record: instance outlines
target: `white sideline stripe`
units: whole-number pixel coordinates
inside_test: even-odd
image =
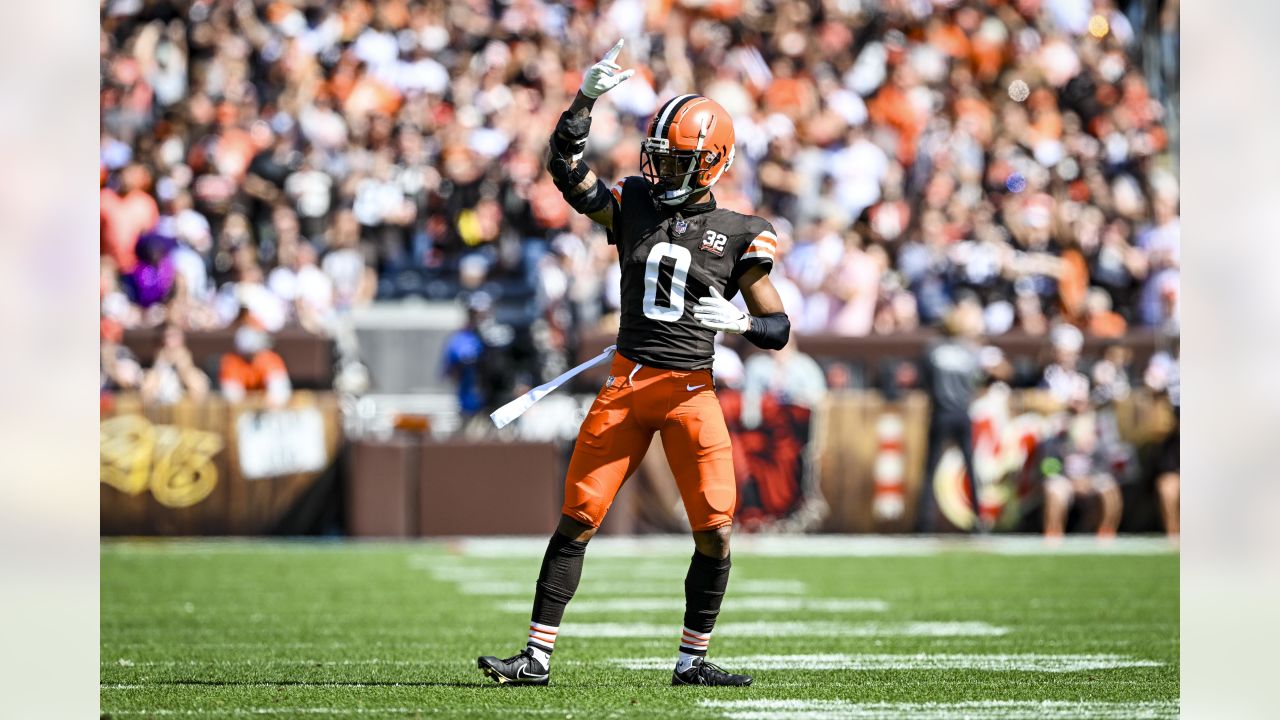
[[[799,611],[839,613],[870,612],[886,612],[890,605],[883,600],[852,598],[809,598],[758,596],[741,598],[731,597],[725,599],[722,611],[793,612]],[[677,597],[667,598],[633,598],[583,599],[572,601],[573,614],[604,614],[620,612],[678,612],[684,609],[684,599]],[[528,601],[507,601],[497,604],[499,611],[513,613],[528,613],[530,609]],[[737,590],[731,582],[731,588]]]
[[[698,707],[723,711],[727,720],[1166,720],[1179,717],[1178,701],[1108,702],[1092,701],[973,701],[950,703],[858,703],[842,700],[701,700]]]
[[[1008,628],[995,626],[982,622],[914,622],[880,623],[782,622],[730,622],[716,624],[715,637],[750,637],[754,638],[785,637],[979,637],[1002,636],[1009,632]],[[641,623],[573,623],[562,627],[562,634],[572,638],[621,638],[636,637],[675,638],[678,633],[674,625]]]
[[[618,595],[632,596],[639,595],[682,595],[683,586],[675,580],[672,585],[658,584],[650,582],[613,582],[594,579],[584,581],[578,592],[585,596]],[[458,591],[467,595],[486,595],[531,597],[535,590],[535,581],[481,581],[458,585]],[[776,594],[803,595],[807,590],[806,584],[800,580],[770,579],[747,580],[732,583],[734,594]]]
[[[744,534],[733,537],[734,556],[795,557],[874,557],[929,556],[955,551],[1005,555],[1147,555],[1178,554],[1179,545],[1161,536],[1124,536],[1103,542],[1091,536],[1065,537],[1060,545],[1048,545],[1038,536],[1024,535],[911,537],[866,535],[831,535],[765,536]],[[468,556],[501,559],[543,557],[546,541],[532,542],[528,536],[479,536],[462,538],[397,541],[349,538],[341,540],[267,540],[212,538],[188,539],[172,538],[142,541],[104,539],[101,543],[101,555],[173,556],[178,557],[236,555],[270,556],[274,555],[383,552],[398,550],[430,548]],[[637,537],[602,537],[591,540],[591,557],[652,557],[656,555],[681,556],[686,562],[693,545],[687,535],[657,535]]]
[[[985,553],[999,555],[1134,555],[1177,554],[1178,545],[1161,536],[1126,536],[1103,542],[1092,536],[1065,537],[1059,546],[1049,545],[1039,536],[954,536],[917,537],[858,535],[734,535],[732,544],[735,557],[747,555],[769,557],[876,557],[931,556],[953,551]],[[589,553],[591,557],[651,557],[664,554],[688,557],[690,542],[687,536],[604,537],[592,539]],[[540,557],[545,553],[545,543],[529,542],[528,538],[477,537],[458,539],[450,547],[470,557],[514,558],[519,556]]]
[[[1141,667],[1160,667],[1161,662],[1111,654],[917,654],[913,655],[891,654],[798,654],[794,655],[749,655],[724,658],[717,657],[716,661],[739,670],[860,670],[864,671],[971,670],[998,672],[1036,672],[1059,673]],[[671,658],[665,656],[610,660],[615,664],[633,670],[657,670],[670,668]]]

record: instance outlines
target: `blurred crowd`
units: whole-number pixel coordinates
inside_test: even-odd
[[[1177,164],[1178,0],[576,0],[103,0],[100,8],[102,388],[142,390],[156,401],[208,394],[211,376],[229,397],[253,388],[287,399],[287,371],[270,350],[271,335],[289,326],[342,339],[345,314],[366,303],[410,297],[466,301],[469,323],[449,339],[444,363],[468,415],[566,368],[582,334],[616,327],[619,270],[601,231],[566,205],[542,167],[547,136],[590,65],[620,37],[627,41],[618,63],[638,73],[596,104],[587,159],[605,179],[638,174],[640,141],[651,112],[673,95],[700,91],[733,114],[737,137],[736,163],[715,188],[720,205],[768,218],[779,233],[774,277],[797,334],[874,335],[938,328],[961,307],[974,319],[973,336],[1043,335],[1055,358],[1014,373],[1015,385],[1048,387],[1068,407],[1085,393],[1099,407],[1121,377],[1144,375],[1142,368],[1077,367],[1079,336],[1122,338],[1135,326],[1177,338],[1180,228]],[[184,331],[233,328],[237,347],[214,368],[193,366]],[[131,328],[162,328],[154,367],[145,369],[118,340]],[[908,366],[855,385],[920,386]],[[1176,373],[1176,357],[1162,354],[1149,373]],[[849,384],[838,365],[825,368],[832,388]]]
[[[504,317],[546,328],[536,335],[551,351],[612,316],[617,304],[617,263],[595,227],[569,210],[541,167],[547,134],[589,65],[620,36],[628,40],[620,62],[639,73],[597,104],[588,157],[604,177],[635,174],[643,125],[660,102],[677,93],[699,91],[718,99],[735,117],[739,159],[716,188],[721,204],[766,216],[779,229],[781,258],[774,273],[797,332],[860,336],[937,325],[961,292],[983,302],[985,333],[1043,333],[1058,319],[1096,335],[1119,336],[1134,324],[1176,330],[1180,239],[1176,166],[1177,0],[822,0],[775,2],[731,0],[619,0],[615,2],[330,0],[103,0],[101,43],[102,311],[107,320],[126,328],[171,322],[187,330],[228,326],[245,307],[270,332],[292,323],[322,333],[337,313],[373,299],[415,295],[448,299],[483,288]]]

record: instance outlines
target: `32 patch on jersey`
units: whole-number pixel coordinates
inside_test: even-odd
[[[700,247],[701,250],[710,252],[718,256],[723,256],[727,242],[727,238],[724,234],[711,230],[707,230]]]

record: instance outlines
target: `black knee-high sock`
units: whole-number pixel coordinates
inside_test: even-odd
[[[686,607],[684,618],[684,632],[680,648],[682,652],[694,655],[705,655],[710,634],[716,621],[727,585],[732,561],[728,556],[723,559],[715,558],[694,551],[685,581]]]
[[[573,540],[555,531],[552,536],[543,559],[537,583],[531,622],[545,626],[559,627],[566,606],[575,593],[579,583],[587,542]]]

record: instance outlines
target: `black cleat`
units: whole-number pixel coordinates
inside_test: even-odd
[[[752,684],[753,678],[748,675],[732,674],[713,664],[702,659],[697,659],[691,667],[683,672],[673,672],[672,681],[672,686],[689,685],[726,686],[748,686]]]
[[[549,679],[549,669],[533,657],[527,648],[511,658],[501,659],[491,656],[478,657],[477,666],[485,675],[500,684],[547,686]]]

